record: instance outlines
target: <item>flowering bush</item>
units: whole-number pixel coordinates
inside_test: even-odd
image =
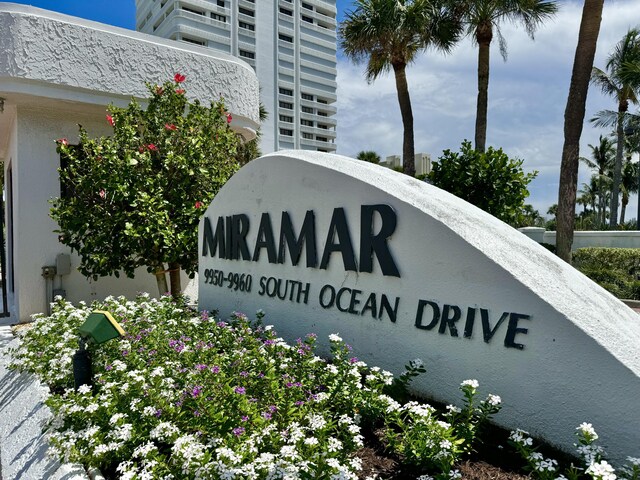
[[[59,174],[63,191],[60,198],[52,200],[51,217],[58,223],[61,242],[78,252],[81,261],[78,269],[87,277],[125,274],[132,278],[135,268],[143,266],[156,275],[160,294],[168,291],[165,272],[170,271],[172,294],[180,294],[180,268],[192,276],[197,269],[197,233],[199,218],[222,186],[239,167],[235,157],[239,139],[230,127],[232,119],[221,99],[206,106],[197,101],[189,102],[185,90],[186,77],[178,72],[172,80],[159,85],[148,84],[149,95],[146,109],[133,99],[125,109],[109,105],[105,121],[113,130],[113,135],[92,139],[81,125],[78,145],[70,145],[67,139],[57,139],[57,148],[64,162]]]
[[[581,465],[571,465],[566,469],[565,474],[560,474],[560,468],[556,460],[544,457],[533,445],[533,440],[526,431],[520,430],[512,431],[510,435],[510,443],[527,462],[528,466],[534,477],[543,480],[576,480],[586,475],[594,480],[616,480],[617,478],[631,480],[640,480],[640,458],[627,457],[629,464],[620,468],[617,476],[615,470],[604,458],[604,449],[594,443],[599,438],[591,423],[583,423],[576,428],[577,439],[576,452],[581,461]]]
[[[363,445],[363,425],[381,425],[385,431],[389,449],[408,463],[419,465],[440,478],[458,478],[453,466],[462,453],[469,451],[472,436],[460,432],[474,431],[472,424],[487,416],[482,410],[497,412],[497,405],[472,407],[477,381],[462,382],[467,404],[462,409],[451,406],[448,413],[441,417],[432,406],[411,401],[402,406],[384,392],[395,384],[392,374],[358,360],[338,335],[330,335],[332,358],[328,361],[313,354],[317,337],[311,334],[291,345],[278,338],[271,327],[261,325],[262,312],[253,325],[245,315],[238,313],[224,322],[204,312],[199,315],[167,296],[157,300],[144,294],[134,301],[110,297],[98,304],[75,307],[59,298],[54,304],[50,318],[38,314],[32,328],[22,332],[22,345],[13,351],[13,368],[34,373],[53,388],[47,402],[54,415],[49,428],[50,443],[61,459],[96,467],[122,478],[288,478],[355,479],[362,463],[356,454]],[[111,311],[127,332],[124,338],[91,348],[94,368],[94,384],[73,390],[71,358],[78,345],[76,330],[94,309]],[[416,372],[425,370],[419,360],[412,361],[397,382],[405,385]]]

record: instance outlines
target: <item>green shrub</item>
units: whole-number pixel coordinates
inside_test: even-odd
[[[640,249],[620,248],[583,248],[577,250],[573,255],[573,265],[588,277],[619,298],[640,300],[640,282],[638,277],[640,273]]]

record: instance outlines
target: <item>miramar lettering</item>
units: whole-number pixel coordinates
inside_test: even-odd
[[[274,231],[270,213],[262,213],[252,251],[248,242],[248,235],[250,231],[250,216],[243,214],[217,217],[215,229],[207,216],[204,220],[202,257],[208,256],[231,260],[240,260],[258,262],[264,253],[270,264],[284,264],[288,256],[290,262],[294,267],[300,263],[303,251],[305,251],[305,267],[310,268],[327,269],[335,253],[340,256],[345,271],[373,272],[374,256],[384,276],[400,277],[399,271],[389,247],[389,239],[395,231],[397,224],[397,216],[392,207],[384,204],[362,205],[360,211],[360,232],[359,255],[357,261],[350,228],[344,208],[334,207],[321,256],[318,246],[315,214],[313,210],[307,210],[300,230],[297,236],[289,212],[283,211],[281,215],[278,236]],[[376,216],[380,219],[381,225],[377,232],[373,230]]]

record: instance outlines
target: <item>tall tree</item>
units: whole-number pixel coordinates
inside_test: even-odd
[[[604,225],[605,217],[605,189],[611,181],[609,174],[613,169],[615,162],[615,154],[614,143],[610,138],[600,135],[599,142],[596,146],[589,144],[592,154],[591,159],[584,157],[580,157],[580,160],[584,162],[589,168],[597,170],[597,180],[598,208],[597,225],[600,227]]]
[[[366,62],[365,74],[367,81],[372,82],[383,73],[394,70],[397,94],[402,117],[404,131],[403,140],[403,161],[404,173],[415,176],[413,116],[405,67],[415,60],[418,53],[432,47],[448,53],[461,34],[461,26],[453,13],[445,8],[444,0],[355,0],[355,9],[346,13],[345,19],[339,27],[341,46],[346,55],[356,63]]]
[[[610,227],[615,228],[618,223],[618,204],[623,161],[624,143],[624,129],[625,117],[630,103],[638,104],[638,86],[628,72],[628,64],[635,64],[640,62],[640,32],[636,29],[630,29],[608,57],[605,70],[594,67],[592,73],[592,83],[601,88],[602,92],[615,98],[618,105],[617,114],[615,121],[617,140],[616,158],[613,175],[613,184],[611,202]],[[605,125],[609,122],[603,122],[596,117],[596,124]],[[601,117],[603,112],[597,115]]]
[[[498,37],[499,48],[503,59],[507,60],[507,51],[506,42],[500,31],[500,23],[504,21],[521,22],[532,39],[538,26],[557,12],[557,6],[555,0],[476,0],[467,3],[467,8],[464,14],[464,20],[467,32],[478,46],[478,66],[477,70],[478,82],[477,109],[475,131],[475,150],[484,152],[486,145],[489,75],[490,61],[490,46],[495,33]]]
[[[625,158],[623,165],[621,179],[620,189],[622,196],[621,205],[620,224],[624,224],[626,208],[629,202],[629,195],[638,191],[638,165],[631,162],[631,157],[630,155]]]
[[[576,196],[579,159],[579,144],[584,121],[586,100],[601,22],[604,0],[584,0],[581,22],[564,119],[564,140],[560,176],[558,203],[557,222],[556,252],[558,256],[567,262],[571,263],[571,250],[575,217]]]

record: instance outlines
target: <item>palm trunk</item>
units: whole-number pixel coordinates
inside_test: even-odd
[[[579,143],[584,121],[586,99],[596,48],[600,27],[604,0],[584,0],[581,23],[564,119],[564,141],[561,166],[558,203],[557,222],[557,237],[556,250],[558,257],[571,264],[571,251],[575,218],[575,208],[579,159]]]
[[[156,267],[154,274],[156,277],[157,284],[160,296],[164,295],[168,292],[168,288],[166,278],[165,272],[164,265],[161,264]]]
[[[488,107],[488,93],[490,60],[490,43],[492,39],[492,33],[490,25],[489,27],[478,28],[476,35],[476,39],[479,47],[478,54],[478,66],[477,70],[478,82],[477,107],[475,131],[475,151],[484,152],[486,147],[486,139]]]
[[[624,224],[625,218],[626,208],[628,204],[629,199],[628,195],[623,193],[622,198],[621,208],[620,221],[619,221],[621,225]]]
[[[617,218],[622,167],[622,163],[624,148],[624,115],[627,109],[625,102],[620,102],[617,121],[617,146],[612,189],[610,221],[609,225],[613,229],[618,226],[618,216]]]
[[[395,74],[397,94],[404,128],[403,145],[403,169],[404,173],[411,176],[415,176],[414,145],[413,117],[405,69],[406,65],[404,63],[392,64]]]
[[[180,265],[175,262],[170,262],[169,265],[170,283],[171,289],[171,293],[173,297],[177,297],[181,295],[182,291],[181,286],[180,269]]]

